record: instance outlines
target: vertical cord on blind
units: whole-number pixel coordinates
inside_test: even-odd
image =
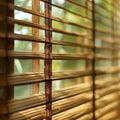
[[[46,120],[51,120],[52,118],[52,102],[51,104],[52,100],[52,79],[51,81],[52,73],[52,30],[51,32],[52,27],[51,12],[52,11],[51,0],[46,0],[45,3],[45,29],[46,27],[45,32],[45,43],[46,41],[45,46],[45,69],[44,67],[45,73],[45,87],[46,103]]]
[[[93,107],[93,120],[96,120],[95,113],[96,106],[95,105],[95,88],[96,90],[95,85],[95,0],[93,0],[92,3],[92,19],[93,17],[92,21],[93,29],[92,33],[93,43],[93,50],[92,48],[93,54],[92,67],[93,74],[92,79],[92,88],[93,92],[92,90],[93,94],[93,103],[92,101]]]

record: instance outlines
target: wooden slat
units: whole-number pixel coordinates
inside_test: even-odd
[[[92,107],[91,103],[86,103],[86,104],[79,106],[78,106],[67,111],[61,113],[53,116],[53,120],[58,120],[59,119],[63,120],[68,119],[75,119],[79,118],[84,115],[89,113],[92,112]]]
[[[76,12],[74,12],[64,7],[60,6],[56,4],[51,4],[52,6],[58,8],[67,12],[71,14],[75,15],[79,17],[85,18],[91,20],[91,18],[89,18],[83,15]],[[46,2],[45,0],[41,0],[41,1]]]
[[[63,89],[58,91],[54,91],[53,93],[52,100],[53,102],[56,101],[63,99],[64,101],[68,102],[70,101],[65,101],[68,99],[66,98],[76,97],[74,98],[79,98],[84,96],[84,94],[88,94],[86,92],[91,90],[91,86],[90,84],[86,84],[85,83],[71,87]],[[45,104],[45,95],[35,95],[31,96],[31,97],[18,100],[12,100],[9,102],[10,112],[15,112],[17,111],[26,109],[38,106]],[[86,100],[82,100],[81,98],[81,103],[80,103],[81,105],[83,101],[84,104],[84,101],[88,100],[89,102],[90,98],[89,100],[89,95],[87,99],[86,97]],[[64,96],[62,96],[63,94],[64,92]],[[71,91],[75,90],[74,91],[74,92]],[[73,100],[75,99],[70,99]],[[78,103],[79,105],[79,102]]]
[[[115,102],[113,101],[114,102],[106,106],[101,109],[100,109],[95,113],[98,113],[97,118],[98,119],[104,115],[106,114],[110,114],[108,113],[112,110],[116,110],[118,107],[118,101],[116,99]]]
[[[71,108],[71,107],[76,105],[77,106],[78,104],[82,104],[87,101],[92,100],[92,93],[91,93],[87,91],[91,91],[91,85],[87,83],[83,83],[83,84],[78,85],[68,88],[53,92],[53,96],[52,100],[53,102],[56,101],[55,103],[56,105],[54,106],[61,106],[63,105],[67,107],[64,107],[64,109]],[[43,95],[35,95],[37,96],[33,96],[28,98],[17,100],[12,100],[9,104],[10,112],[17,112],[17,111],[26,109],[30,108],[44,104],[45,104],[45,96]],[[96,96],[99,101],[105,101],[102,103],[100,103],[104,105],[106,100],[109,102],[114,99],[117,99],[114,97],[117,90],[118,92],[120,88],[118,88],[116,87],[118,83],[114,83],[113,85],[107,87],[107,85],[103,87],[103,86],[98,86],[96,87],[100,89],[97,89],[97,96]],[[62,108],[61,109],[57,107],[53,108],[55,109],[59,112]],[[111,99],[109,101],[109,99],[111,96],[112,93],[113,94]],[[104,96],[110,96],[108,97],[104,99]],[[64,96],[61,95],[64,93]],[[85,97],[84,98],[84,99],[81,98]],[[101,87],[101,89],[99,88]],[[62,105],[59,105],[60,104]]]
[[[17,6],[10,4],[9,5],[9,9],[14,9],[25,12],[30,14],[35,15],[39,17],[43,17],[44,19],[45,15],[44,14],[37,12],[33,10],[31,10]],[[64,20],[59,18],[53,17],[53,15],[51,19],[55,21],[67,24],[72,25],[83,28],[87,29],[85,28],[90,29],[92,28],[89,26],[84,25],[79,23],[77,23],[70,21],[64,19]]]
[[[26,74],[10,75],[9,76],[9,84],[12,85],[25,84],[37,82],[44,81],[45,79],[43,73],[26,73]],[[65,79],[74,78],[87,76],[92,75],[92,71],[90,70],[87,70],[83,71],[72,71],[60,72],[56,72],[52,74],[52,79],[54,80],[61,79]],[[109,68],[109,71],[107,71],[108,69],[107,67],[106,69],[96,70],[96,74],[99,75],[106,74],[110,74],[119,73],[120,69],[118,68]]]
[[[8,20],[10,24],[17,24],[29,27],[31,27],[43,30],[49,30],[45,28],[45,27],[46,26],[40,25],[36,23],[31,22],[23,21],[17,19],[11,18],[13,17],[8,17]],[[54,32],[68,35],[73,36],[79,36],[83,37],[86,35],[84,33],[74,32],[63,30],[56,28],[52,28],[52,30],[50,31]]]
[[[46,43],[44,39],[35,37],[33,36],[24,35],[16,34],[8,34],[8,37],[11,39],[16,39],[22,41],[39,42],[37,43]],[[89,48],[93,48],[93,46],[91,45],[80,44],[80,43],[69,42],[66,40],[60,40],[62,41],[58,40],[54,40],[53,39],[52,44],[59,45],[69,46],[82,47]],[[96,46],[96,49],[105,50],[114,50],[118,51],[120,48],[120,47],[110,48],[112,47],[104,46]],[[114,43],[116,42],[116,44],[118,44],[119,40],[118,42],[115,40]],[[110,40],[106,42],[108,42],[113,43],[112,41],[110,42]],[[100,39],[101,41],[101,38],[97,38]],[[103,38],[102,41],[104,41]],[[106,41],[106,39],[104,40]]]
[[[10,51],[9,50],[8,55],[10,58],[14,58],[15,60],[15,58],[20,59],[45,59],[45,57],[44,53],[36,52],[37,51],[30,52],[26,52]],[[73,60],[82,59],[86,59],[91,60],[93,59],[93,55],[91,54],[92,55],[88,54],[75,54],[71,53],[67,54],[61,54],[53,53],[52,56],[52,60],[71,60],[75,59]],[[120,56],[116,55],[115,57],[115,55],[111,56],[113,55],[109,56],[111,55],[106,56],[101,54],[96,54],[95,57],[96,59],[111,60],[119,59],[120,57]],[[2,58],[7,57],[4,55],[6,55],[4,51],[2,49],[0,52],[2,54],[1,56]]]
[[[107,114],[101,117],[99,120],[104,120],[104,119],[108,120],[112,120],[118,118],[119,118],[119,116],[115,109],[112,109],[114,110],[110,110],[112,111]]]

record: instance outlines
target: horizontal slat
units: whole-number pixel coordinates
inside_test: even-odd
[[[108,89],[99,90],[101,89],[97,90],[96,95],[97,99],[100,99],[104,96],[111,94],[113,94],[113,93],[117,95],[117,93],[120,89],[120,88],[115,88],[118,86],[115,85],[111,87],[106,88]]]
[[[111,66],[113,67],[102,68],[102,67],[98,69],[96,69],[96,74],[99,74],[97,75],[102,74],[110,74],[119,73],[120,72],[120,68],[118,67]]]
[[[86,83],[82,83],[82,84],[77,85],[67,88],[57,91],[54,91],[52,94],[52,99],[53,103],[55,101],[61,100],[62,99],[67,100],[67,98],[69,98],[77,96],[79,97],[84,96],[84,93],[85,95],[87,91],[88,93],[91,89],[91,85]],[[33,96],[32,96],[28,98],[20,99],[16,100],[12,100],[9,102],[10,112],[13,112],[26,109],[30,108],[44,104],[45,104],[45,96],[43,95],[35,95]],[[84,101],[84,100],[81,99],[81,101],[85,102]],[[70,99],[73,100],[75,99]],[[63,94],[64,92],[64,96]],[[72,92],[73,91],[75,92]],[[87,101],[87,98],[86,99]]]
[[[37,24],[38,23],[29,22],[16,19],[12,18],[13,17],[8,17],[8,22],[11,24],[17,24],[29,27],[38,28],[38,29],[47,30],[47,28],[45,26]],[[63,30],[56,28],[52,28],[50,31],[54,32],[68,35],[73,36],[77,36],[84,37],[86,34],[78,32],[74,32]]]
[[[96,28],[96,32],[104,33],[104,35],[111,35],[120,36],[120,33],[118,32],[114,32],[114,34],[111,30],[111,32],[101,29]]]
[[[9,4],[9,9],[15,10],[14,9],[25,12],[30,14],[35,15],[39,17],[43,17],[44,19],[45,15],[41,13],[39,13],[37,12],[32,10],[28,10],[28,9],[17,6],[15,6],[11,4]],[[66,20],[65,20],[51,16],[53,17],[51,19],[55,21],[56,21],[67,24],[72,25],[83,28],[88,29],[93,29],[91,27],[78,23],[73,22]]]
[[[56,120],[60,119],[61,117],[61,120],[68,119],[72,117],[74,118],[78,118],[83,115],[88,114],[90,112],[92,112],[92,105],[90,103],[86,103],[86,104],[81,105],[69,110],[53,116],[53,119]],[[41,119],[45,118],[44,114],[45,115],[44,109],[43,111],[40,107],[39,107],[29,110],[24,111],[15,113],[11,115],[10,116],[10,120],[14,120],[18,119],[21,120],[30,118],[28,119],[30,120]],[[40,113],[42,114],[39,114]]]
[[[95,56],[97,60],[100,59],[113,60],[120,59],[120,56],[116,55],[106,55],[100,54],[96,54]]]
[[[110,78],[109,79],[107,78],[103,79],[105,80],[101,79],[96,79],[95,82],[97,88],[99,89],[99,87],[102,88],[113,85],[114,84],[118,84],[120,81],[119,82],[120,79],[117,77],[114,77]]]
[[[13,34],[8,34],[8,38],[15,40],[18,39],[16,40],[25,41],[35,42],[42,43],[48,43],[46,42],[45,41],[45,40],[41,38],[37,38],[32,36],[25,35]],[[54,40],[53,39],[52,44],[59,45],[69,46],[82,47],[89,48],[93,48],[93,46],[91,45],[87,45],[73,42],[69,42],[66,40],[67,41],[63,40]],[[94,48],[104,50],[111,50],[116,51],[114,50],[119,50],[120,48],[118,47],[113,48],[105,46],[97,46]]]
[[[53,107],[53,111],[52,109],[53,113],[53,114],[57,114],[62,112],[73,108],[81,105],[82,107],[82,105],[87,103],[91,101],[92,101],[92,92],[89,92],[75,96],[60,100],[52,103]],[[85,99],[82,99],[83,98]]]
[[[85,104],[84,104],[80,106],[78,106],[67,111],[61,113],[53,116],[53,120],[57,120],[61,119],[62,120],[75,119],[79,118],[84,115],[89,113],[92,112],[92,103],[87,103]]]
[[[110,113],[109,111],[109,113],[104,115],[105,116],[100,116],[102,117],[98,119],[100,120],[116,120],[116,118],[119,118],[119,113],[115,110],[117,109],[112,109]]]
[[[48,59],[46,58],[45,58],[45,54],[44,53],[36,52],[26,52],[10,51],[9,50],[7,54],[4,53],[6,52],[1,50],[0,53],[2,58],[6,57],[5,55],[8,55],[9,58],[23,59]],[[67,54],[61,54],[53,53],[51,57],[52,60],[72,60],[83,59],[87,59],[92,60],[93,58],[92,54],[75,54],[71,53]],[[120,57],[120,56],[115,55],[111,56],[113,55],[110,56],[110,55],[105,56],[107,55],[97,54],[95,55],[95,59],[103,59],[110,60],[119,59]]]
[[[9,114],[9,119],[12,120],[27,120],[27,119],[31,120],[35,120],[34,117],[38,116],[38,119],[42,119],[41,120],[45,118],[45,114],[46,114],[45,110],[45,106],[40,107],[42,106],[34,108],[33,108],[23,111],[18,112],[11,114]]]
[[[26,74],[11,75],[9,75],[9,85],[14,85],[25,84],[38,82],[43,81],[45,80],[44,75],[43,73],[28,73]],[[56,72],[52,74],[52,79],[54,80],[61,79],[65,79],[72,78],[81,77],[85,76],[92,75],[92,71],[90,70],[86,70],[88,71],[72,71],[60,72]]]
[[[118,100],[118,95],[120,94],[110,93],[112,94],[108,94],[104,96],[99,99],[96,100],[96,110],[102,109],[104,107],[112,103],[117,100]]]
[[[26,74],[10,75],[8,76],[9,78],[8,77],[9,81],[9,85],[14,85],[25,84],[37,82],[43,81],[45,80],[44,78],[44,74],[42,73],[26,73]],[[74,78],[88,76],[93,74],[92,71],[93,70],[87,70],[83,71],[68,71],[60,72],[56,72],[52,74],[52,79],[55,80],[60,79],[58,80],[62,79],[65,79]],[[97,75],[106,74],[119,73],[120,72],[120,68],[116,68],[112,67],[110,68],[102,69],[96,70],[96,73]],[[108,70],[109,69],[109,72]]]
[[[86,54],[75,54],[71,53],[73,54],[53,54],[53,59],[56,60],[68,60],[71,59],[69,60],[82,59],[90,59],[91,60],[92,59],[92,55]]]
[[[22,41],[38,42],[39,43],[49,43],[47,42],[43,39],[42,38],[38,38],[31,36],[26,35],[14,34],[8,34],[8,36],[10,39],[17,40],[15,39]],[[66,40],[67,41],[63,40],[54,40],[50,43],[52,44],[59,45],[69,46],[82,47],[91,48],[94,46],[90,45],[87,45],[73,42],[69,42]]]
[[[109,10],[106,6],[106,8],[103,6],[97,3],[95,3],[96,9],[98,9],[103,12],[100,13],[107,13],[108,16],[109,14],[112,18],[112,14],[111,10]],[[112,8],[112,5],[111,6]]]
[[[38,29],[47,30],[45,27],[46,26],[41,25],[36,23],[30,22],[25,21],[12,18],[13,17],[8,17],[8,22],[11,24],[17,24],[29,27],[38,28]]]
[[[64,0],[67,2],[71,3],[73,5],[80,6],[78,7],[83,8],[87,10],[92,12],[92,10],[81,4],[71,0]]]
[[[9,58],[24,59],[48,59],[46,58],[45,58],[45,54],[44,53],[36,52],[22,52],[18,51],[20,52],[16,51],[10,51],[8,52],[8,56]],[[51,57],[52,60],[66,60],[81,59],[92,59],[92,56],[87,54],[71,54],[73,53],[69,54],[61,54],[53,53]],[[1,52],[3,52],[2,50]]]
[[[96,41],[97,39],[111,44],[115,44],[119,45],[120,43],[119,41],[114,38],[115,39],[111,40],[110,37],[103,37],[104,35],[103,36],[99,35],[100,36],[96,35]]]
[[[93,116],[93,113],[90,113],[86,114],[78,118],[75,119],[77,120],[92,120]]]
[[[57,106],[59,102],[59,104],[62,104],[60,105],[59,106],[65,105],[64,110],[71,107],[75,105],[81,104],[88,101],[92,99],[92,92],[91,94],[87,91],[91,91],[91,85],[86,83],[84,83],[68,88],[57,91],[54,91],[53,94],[52,101],[55,102],[53,101],[58,101],[55,106]],[[8,111],[13,112],[26,109],[30,108],[44,104],[45,104],[45,96],[43,95],[36,95],[31,97],[18,100],[14,100],[10,101],[9,106],[10,110]],[[96,96],[97,98],[95,99],[100,99],[104,96],[114,93],[114,96],[116,91],[119,91],[120,88],[117,88],[117,83],[115,83],[111,86],[106,87],[108,86],[107,85],[103,87],[105,88],[103,89],[99,89],[101,88],[100,87],[102,88],[103,86],[99,86],[97,84],[97,88],[99,88],[97,91],[98,91]],[[57,108],[59,107],[55,107],[53,108],[57,110],[56,111],[60,112],[63,108],[60,109],[60,106],[59,109]],[[63,94],[64,92],[64,96]],[[82,99],[83,98],[85,99]]]
[[[72,11],[66,8],[55,4],[51,4],[52,6],[58,8],[67,12],[71,14],[75,15],[79,17],[85,18],[89,20],[90,20],[92,19],[84,15],[78,13],[74,11]],[[45,0],[41,0],[41,1],[46,2]]]
[[[102,26],[106,27],[109,31],[111,27],[112,29],[112,21],[109,21],[109,23],[105,21],[102,21],[98,19],[99,20],[96,20],[97,27],[99,25],[104,25]],[[110,24],[110,22],[111,22],[111,23]]]
[[[117,112],[118,105],[118,101],[116,100],[117,101],[112,101],[114,102],[110,104],[106,106],[106,104],[103,108],[99,109],[96,113],[97,115],[97,119],[98,119],[104,115],[106,114],[110,114],[108,113],[112,110],[115,110]]]

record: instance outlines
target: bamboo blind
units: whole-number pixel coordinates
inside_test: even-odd
[[[51,0],[27,0],[23,1],[19,0],[1,0],[0,3],[0,120],[42,120],[44,119],[49,120],[53,119],[54,120],[119,120],[120,118],[119,112],[120,102],[120,66],[119,64],[120,56],[119,52],[120,48],[120,31],[119,21],[120,15],[119,10],[120,0]],[[22,97],[17,95],[22,92]]]

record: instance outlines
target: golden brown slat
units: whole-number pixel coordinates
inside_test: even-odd
[[[111,40],[110,37],[103,37],[99,35],[99,37],[97,34],[96,39],[98,39],[104,42],[112,44],[116,44],[119,45],[120,43],[119,41],[115,39]]]
[[[75,119],[77,120],[92,120],[92,118],[93,114],[91,113],[87,113],[89,114],[85,114],[85,115],[78,118]]]
[[[9,76],[9,84],[12,85],[26,84],[31,83],[37,82],[44,81],[44,74],[42,73],[26,73],[26,74],[10,75]],[[52,79],[54,80],[61,79],[65,79],[74,78],[87,76],[92,75],[92,71],[90,70],[87,70],[83,71],[68,71],[60,72],[56,72],[52,74]],[[120,68],[116,68],[112,67],[111,68],[104,69],[106,68],[101,69],[97,69],[96,72],[97,75],[105,74],[109,74],[118,73],[120,72]],[[109,69],[109,71],[107,70]]]
[[[102,97],[107,95],[110,94],[114,93],[114,94],[118,92],[120,89],[120,88],[118,88],[116,84],[114,85],[112,85],[109,87],[101,89],[97,89],[96,91],[97,97],[98,99],[102,98]]]
[[[96,79],[96,83],[94,84],[96,84],[96,88],[100,89],[98,88],[100,87],[101,88],[107,86],[111,86],[111,85],[119,83],[120,81],[119,82],[120,79],[116,77],[113,77],[109,79],[108,78],[104,78],[104,80],[102,79]]]
[[[110,29],[109,28],[113,27],[111,25],[111,24],[104,22],[105,21],[96,20],[96,24],[98,25],[102,25],[107,28],[109,31]]]
[[[38,119],[42,119],[41,120],[45,118],[45,106],[40,107],[42,106],[34,108],[33,108],[26,110],[18,112],[11,114],[9,114],[9,119],[12,120],[27,120],[27,119],[31,120],[35,120],[34,117],[38,115],[39,115]]]
[[[53,114],[57,114],[67,110],[70,109],[74,108],[75,107],[79,106],[83,104],[87,104],[85,103],[92,101],[92,93],[90,92],[86,92],[88,93],[85,93],[71,97],[69,97],[65,99],[60,100],[55,102],[53,102]],[[85,99],[82,99],[83,98]]]
[[[41,59],[39,58],[44,59],[45,59],[45,55],[43,53],[37,52],[21,52],[13,51],[9,51],[8,54],[9,57],[12,58],[25,59]]]
[[[118,67],[111,66],[113,67],[102,68],[102,67],[98,69],[96,69],[96,74],[99,74],[97,75],[102,74],[110,74],[119,73],[120,72],[120,68]]]
[[[95,57],[97,60],[100,59],[113,60],[120,59],[120,56],[116,55],[117,56],[113,55],[106,55],[100,54],[96,54]]]
[[[26,117],[26,119],[29,118],[30,120],[34,118],[32,117],[36,118],[34,117],[39,118],[44,117],[44,106],[39,106],[41,107],[31,108],[31,109],[18,112],[14,113],[10,115],[10,120],[14,120],[19,118],[21,120],[20,118],[22,118],[22,120],[24,116],[24,120]],[[65,106],[61,106],[60,107],[61,103],[62,102],[58,101],[54,103],[53,104],[53,114],[56,114],[57,113],[65,110],[71,108],[71,106],[69,106],[68,105],[69,104],[73,106],[76,106],[78,104],[82,104],[78,102],[77,103],[73,100],[75,99],[69,99],[74,102],[70,103],[67,99],[66,101],[67,98],[63,100],[63,104],[61,104]],[[86,100],[83,100],[83,104],[88,99],[89,101],[89,99],[88,95]],[[80,105],[80,108],[82,106],[83,108],[84,105]],[[33,111],[37,110],[36,111],[36,112]],[[86,110],[83,111],[86,112]],[[39,114],[40,111],[41,114]],[[77,104],[72,104],[75,103]],[[88,107],[87,105],[86,108]],[[81,97],[83,97],[82,95]],[[67,106],[67,109],[66,107]]]
[[[111,35],[120,36],[120,33],[118,32],[114,32],[114,33],[111,31],[112,32],[101,29],[96,28],[96,32],[102,33],[107,35]]]
[[[17,6],[9,3],[8,6],[8,8],[14,10],[14,9],[27,13],[32,14],[30,15],[35,15],[39,17],[44,17],[46,16],[42,13],[34,11],[36,10],[31,10],[26,8]]]
[[[13,51],[9,51],[8,54],[9,57],[11,58],[26,59],[37,59],[42,58],[40,59],[45,59],[45,57],[44,53],[36,52],[23,52]],[[92,59],[92,56],[84,54],[61,54],[53,53],[52,56],[52,60],[64,60],[79,59]]]
[[[39,82],[44,81],[45,77],[44,79],[44,73],[33,72],[35,73],[30,73],[22,74],[14,75],[16,74],[10,75],[8,77],[10,86],[11,85],[16,85],[30,83]]]
[[[110,18],[108,19],[112,19],[111,12],[111,11],[106,8],[105,8],[101,5],[97,3],[95,3],[95,6],[98,11],[102,14],[107,16],[108,17]],[[101,13],[101,11],[102,11],[102,12]]]
[[[80,7],[81,8],[83,8],[87,10],[92,12],[92,10],[88,8],[87,7],[75,2],[76,1],[66,0],[64,1],[70,2],[73,6],[73,4]]]
[[[91,85],[87,83],[82,83],[84,84],[81,84],[68,88],[57,91],[54,91],[53,93],[53,97],[52,101],[56,101],[56,105],[57,107],[58,103],[60,104],[64,104],[66,107],[63,108],[66,109],[67,109],[68,106],[70,108],[71,106],[72,105],[74,105],[76,104],[73,102],[80,101],[76,103],[77,104],[83,104],[83,103],[88,101],[92,99],[92,93],[91,95],[88,91],[92,90],[91,89]],[[10,110],[8,111],[13,112],[26,109],[37,106],[44,104],[45,104],[45,96],[43,95],[34,95],[36,96],[31,96],[31,97],[18,100],[13,100],[9,102],[9,106]],[[105,101],[104,96],[110,96],[109,95],[113,94],[112,96],[116,94],[114,93],[120,89],[116,88],[117,83],[114,83],[113,85],[106,88],[106,86],[107,86],[109,85],[104,86],[104,88],[102,89],[103,86],[96,86],[99,88],[101,87],[102,88],[97,90],[97,96],[96,96],[98,100],[101,99],[99,100],[103,99],[102,102],[104,99],[104,103]],[[113,102],[113,99],[108,100],[110,99],[108,98],[110,97],[107,97],[107,100],[111,101],[112,100]],[[57,111],[59,112],[58,106],[57,108],[56,106],[55,109],[58,109]],[[62,109],[61,107],[60,111]],[[66,104],[68,105],[67,107]],[[72,104],[69,105],[67,104]],[[63,94],[64,92],[64,96]],[[60,106],[62,105],[58,105]],[[110,92],[112,93],[109,93]],[[87,97],[89,98],[86,98]],[[82,99],[83,98],[85,99]],[[61,101],[58,101],[59,100]]]
[[[23,111],[11,114],[10,116],[10,120],[14,120],[18,119],[21,120],[30,118],[28,119],[30,120],[41,119],[45,118],[45,113],[44,108],[45,110],[44,106],[42,107],[40,107],[32,108],[28,110]],[[73,114],[78,116],[73,116],[76,118],[83,115],[88,113],[92,111],[92,105],[90,103],[86,103],[86,104],[81,105],[69,110],[62,113],[62,117],[60,112],[60,115],[58,114],[54,116],[53,115],[53,119],[57,119],[58,120],[57,118],[63,118],[64,120],[64,116],[66,118],[70,118],[71,114],[73,117],[72,113]],[[67,116],[63,114],[63,113],[67,113]],[[80,113],[81,114],[76,114],[76,113]],[[39,114],[40,113],[42,114]]]
[[[103,2],[108,5],[112,7],[112,2],[111,1],[101,0]]]
[[[70,36],[74,36],[85,37],[87,35],[85,33],[75,32],[74,32],[70,31],[72,32],[68,31],[55,28],[53,28],[52,31],[58,33],[65,34]]]
[[[96,49],[104,50],[108,50],[109,52],[109,50],[113,51],[117,51],[120,50],[120,47],[114,47],[116,48],[104,46],[96,46]]]
[[[115,93],[112,93],[108,95],[104,96],[100,99],[99,98],[96,102],[96,118],[98,119],[102,116],[106,114],[110,114],[109,113],[112,109],[116,110],[116,108],[117,108],[119,103],[118,98],[119,93],[118,95],[117,92],[113,92]]]
[[[117,113],[115,109],[112,109],[114,110],[110,110],[112,111],[110,112],[107,114],[106,114],[100,118],[98,119],[101,120],[116,120],[114,119],[119,118],[119,116],[118,111]]]
[[[44,19],[45,15],[44,14],[37,12],[33,10],[28,10],[28,9],[17,6],[10,4],[9,5],[9,9],[14,9],[25,12],[30,14],[35,15],[39,17],[43,17]],[[89,26],[83,25],[84,24],[76,23],[71,21],[65,20],[58,18],[52,16],[52,20],[57,21],[62,23],[66,23],[67,24],[72,25],[83,28],[88,29],[93,29]]]
[[[97,3],[95,3],[96,9],[99,8],[101,12],[101,10],[104,11],[100,13],[105,13],[106,11],[107,14],[111,14],[111,9],[110,11],[107,7],[105,8],[101,5]]]
[[[46,43],[44,39],[40,38],[38,38],[31,36],[26,35],[12,34],[8,34],[8,37],[11,39],[16,39],[22,41],[28,41],[33,42]],[[53,40],[52,44],[59,45],[69,46],[82,47],[89,48],[93,48],[93,46],[91,45],[87,45],[78,43],[70,42],[63,40]],[[110,48],[112,47],[102,46],[96,46],[96,49],[105,50],[114,50],[112,51],[117,50],[119,50],[120,48],[120,47]],[[111,43],[113,43],[112,40]],[[118,44],[118,43],[119,42],[115,43]],[[102,40],[104,41],[103,38]],[[111,41],[106,41],[109,42]],[[115,40],[114,43],[116,42]],[[101,38],[100,39],[101,41]]]
[[[97,11],[95,12],[96,16],[101,17],[101,18],[106,20],[109,21],[110,21],[110,17],[103,14],[100,14],[102,13]],[[115,20],[115,22],[119,24],[120,23],[119,20]],[[118,17],[117,15],[116,17]],[[96,21],[98,21],[97,19]]]
[[[20,52],[16,51],[10,51],[9,50],[8,55],[10,58],[14,58],[15,60],[15,58],[20,59],[45,59],[45,57],[44,53],[36,52],[22,52],[18,51]],[[85,54],[72,54],[74,53],[66,54],[61,54],[53,53],[52,56],[52,60],[71,60],[75,59],[73,60],[82,59],[88,59],[92,60],[93,58],[92,53],[91,55]],[[99,54],[96,54],[95,58],[98,59],[105,59],[110,60],[119,59],[120,57],[118,56],[107,56]],[[4,51],[1,51],[0,54],[1,52],[1,57],[6,57],[3,55],[5,55]]]
[[[79,59],[90,59],[91,60],[92,59],[92,55],[88,54],[53,54],[53,58],[51,59],[58,60],[69,60],[74,59],[72,60]]]
[[[31,36],[26,35],[12,34],[8,34],[8,37],[11,39],[16,39],[22,41],[23,40],[24,41],[37,42],[42,43],[46,43],[44,39],[40,38],[38,38]],[[53,40],[52,44],[59,45],[69,46],[82,47],[89,48],[93,48],[93,46],[91,45],[87,45],[78,43],[70,42],[63,40],[59,41],[61,40]],[[113,48],[105,46],[96,46],[96,49],[109,50],[119,50],[120,48],[118,47]],[[111,43],[113,43],[112,40]],[[104,41],[103,38],[102,40]],[[106,41],[109,42],[111,41]],[[114,42],[116,42],[115,40]],[[116,44],[118,44],[117,42]],[[101,38],[100,39],[101,41]]]
[[[91,85],[89,84],[84,83],[82,84],[77,85],[67,88],[57,91],[54,91],[53,94],[52,100],[53,102],[56,101],[63,99],[63,103],[66,102],[70,102],[66,100],[68,99],[67,98],[75,97],[76,98],[80,98],[86,94],[88,94],[85,92],[89,92],[91,89]],[[31,97],[18,100],[12,100],[9,102],[10,112],[15,112],[17,111],[26,109],[38,106],[45,104],[45,95],[35,95],[31,96]],[[88,99],[87,97],[85,101],[85,98],[83,101],[81,98],[81,103],[78,102],[78,104],[81,104],[90,100],[88,95]],[[70,99],[73,100],[75,99]],[[64,92],[64,96],[63,94]],[[73,91],[75,92],[72,92]]]
[[[114,92],[110,94],[108,94],[104,96],[99,99],[96,100],[96,110],[102,109],[104,107],[112,103],[118,99],[118,96],[116,95],[118,95],[116,91],[114,94]],[[115,95],[115,93],[116,93],[116,94]]]
[[[40,25],[36,23],[30,22],[19,20],[9,17],[8,16],[8,20],[10,24],[18,24],[29,27],[32,27],[44,30],[48,30],[42,25]],[[51,28],[53,29],[50,31],[55,32],[57,32],[58,33],[70,35],[83,37],[86,35],[83,33],[76,32],[72,32],[68,31],[55,28]]]
[[[104,19],[108,20],[109,22],[110,18],[111,17],[103,15],[101,12],[95,11],[95,15],[97,15]]]
[[[113,100],[113,103],[109,104],[106,106],[105,106],[102,108],[96,111],[97,116],[97,120],[98,119],[104,115],[107,114],[109,114],[110,111],[113,110],[117,112],[118,105],[118,101],[116,99],[115,103]]]
[[[61,110],[60,107],[62,107],[63,106],[58,104],[59,103],[59,101],[56,101],[56,104],[53,103],[53,106],[55,106],[53,107],[53,110],[54,111],[53,114],[55,114],[57,112],[54,108],[58,109],[58,111]],[[72,99],[73,100],[73,102],[72,101],[69,103],[69,101],[68,101],[68,97],[66,97],[66,99],[63,99],[63,103],[66,106],[66,102],[68,102],[68,104],[71,104],[75,102],[74,99]],[[108,94],[106,94],[106,91],[103,90],[102,96],[106,96],[107,95],[107,98],[109,100]],[[37,112],[36,113],[33,113],[34,115],[37,115],[38,118],[42,115],[38,115]],[[111,86],[109,87],[110,89],[107,89],[108,92],[112,88]],[[21,111],[20,113],[24,112],[23,113],[26,113],[26,111],[28,111],[27,109],[26,111]],[[63,107],[62,110],[65,110],[66,109],[66,107]],[[19,114],[19,112],[16,113],[15,114]],[[30,115],[28,114],[28,116],[31,116],[31,114]],[[71,114],[68,114],[69,117]],[[76,90],[76,91],[80,91],[80,90]],[[88,92],[84,94],[88,94]],[[62,104],[62,102],[60,102],[60,104]],[[74,89],[71,89],[73,91]],[[88,95],[85,95],[85,96],[88,96]],[[78,100],[81,100],[78,98]],[[99,107],[102,106],[100,105]],[[37,107],[36,109],[39,108]],[[79,89],[81,88],[79,87]],[[64,93],[61,91],[62,93]],[[72,92],[73,94],[74,92]],[[58,98],[58,96],[56,96]],[[26,102],[27,104],[29,104]],[[21,104],[19,103],[19,105]],[[83,108],[85,110],[85,108]],[[43,114],[42,116],[44,116]],[[58,117],[60,117],[59,115]],[[60,95],[61,98],[61,95]],[[82,105],[80,106],[81,107]],[[64,116],[67,117],[67,116]],[[101,92],[101,90],[100,91]],[[24,106],[24,107],[26,107]],[[15,109],[15,110],[17,110]],[[68,111],[70,111],[68,110]],[[79,117],[77,116],[77,117]],[[75,86],[74,86],[75,87]],[[85,87],[86,88],[86,87]],[[71,92],[70,92],[71,93]],[[115,93],[115,92],[114,92]],[[58,94],[57,94],[58,95]],[[66,94],[67,95],[67,94]],[[110,95],[111,95],[111,94]],[[113,94],[114,95],[114,94]],[[79,96],[79,95],[78,96]],[[81,95],[80,96],[81,96]],[[112,96],[113,97],[113,96]],[[83,97],[82,97],[83,98]],[[81,99],[82,100],[82,99]],[[84,101],[84,100],[83,100]],[[36,102],[35,102],[36,103]],[[42,107],[42,106],[41,106]],[[59,107],[58,107],[59,106]],[[68,107],[68,106],[67,106]],[[70,106],[69,107],[70,107]],[[59,108],[59,109],[58,108]],[[87,109],[87,108],[86,108]],[[54,110],[55,110],[55,111]],[[60,113],[61,114],[61,113]],[[57,116],[57,115],[56,115]],[[13,120],[14,120],[14,119]]]
[[[15,74],[12,75],[12,74],[8,76],[9,78],[8,77],[9,81],[9,84],[12,85],[26,84],[31,83],[44,81],[45,80],[44,75],[43,73],[28,73],[24,74],[13,75]],[[56,72],[52,74],[52,78],[53,80],[62,79],[67,79],[72,78],[81,77],[89,75],[92,75],[92,71],[91,70],[87,70],[85,71],[70,71],[60,72]]]
[[[79,17],[85,18],[91,20],[91,18],[89,18],[81,14],[71,11],[70,10],[60,6],[55,4],[51,4],[52,6],[58,8],[67,12],[71,14],[75,15]],[[41,0],[41,1],[46,2],[45,0]]]
[[[45,40],[41,38],[39,38],[32,36],[27,35],[15,34],[10,34],[9,32],[8,37],[8,38],[16,40],[16,39],[22,41],[28,41],[32,42],[45,43]]]
[[[75,119],[79,118],[84,115],[89,113],[92,112],[92,103],[87,103],[76,107],[64,112],[62,112],[58,114],[53,116],[53,120],[59,120],[59,119],[63,120],[67,119],[65,120],[71,119]]]
[[[17,24],[29,27],[36,28],[40,29],[45,30],[45,27],[43,25],[39,25],[38,23],[29,22],[21,20],[15,19],[11,17],[8,17],[8,22],[11,24]]]
[[[8,34],[8,37],[12,39],[16,39],[22,41],[26,41],[35,42],[44,43],[48,43],[46,42],[45,41],[45,40],[41,38],[37,38],[32,36],[25,35],[13,34]],[[69,42],[66,40],[67,41],[63,40],[54,40],[53,39],[52,44],[59,45],[71,46],[80,47],[92,48],[92,45],[86,45],[78,43],[73,42]]]

